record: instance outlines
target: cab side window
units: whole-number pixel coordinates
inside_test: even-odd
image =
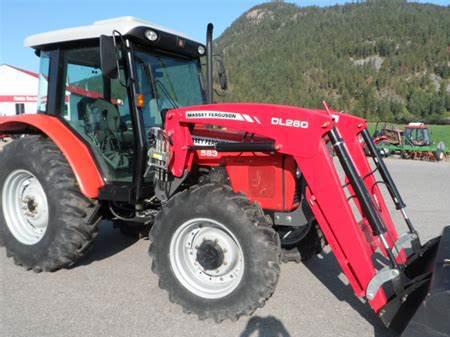
[[[100,69],[99,49],[94,47],[65,50],[63,54],[65,79],[64,96],[64,107],[60,116],[66,120],[91,147],[108,181],[121,181],[131,182],[133,169],[133,157],[134,141],[127,90],[116,80],[112,81],[104,78]]]
[[[141,109],[145,127],[147,130],[153,127],[162,127],[162,118],[160,108],[158,105],[157,99],[155,98],[151,82],[150,72],[152,71],[150,67],[141,59],[137,57],[137,76],[138,86],[140,90],[140,94],[143,94],[146,99],[144,105]]]
[[[47,113],[47,107],[48,85],[49,72],[50,62],[50,57],[48,52],[42,51],[40,55],[40,59],[39,82],[39,88],[37,102],[37,113]]]

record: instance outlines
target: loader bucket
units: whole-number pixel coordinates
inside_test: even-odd
[[[401,294],[389,303],[380,315],[386,325],[401,333],[401,337],[450,337],[450,225],[444,229],[441,237],[432,240],[423,246],[421,254],[410,262],[405,269],[405,274],[411,281],[405,293]]]

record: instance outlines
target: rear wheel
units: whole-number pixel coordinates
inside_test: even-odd
[[[170,300],[182,306],[185,312],[197,314],[202,319],[213,318],[217,323],[227,319],[235,320],[244,315],[249,315],[264,304],[274,291],[279,275],[280,249],[280,240],[261,210],[256,204],[252,203],[243,195],[234,193],[229,186],[220,186],[213,184],[206,184],[181,192],[172,198],[157,217],[151,233],[152,242],[150,253],[153,259],[152,270],[160,276],[159,286],[168,291]]]
[[[289,262],[296,262],[298,263],[306,261],[310,259],[315,255],[321,252],[324,245],[324,238],[315,220],[311,224],[303,227],[288,227],[277,229],[281,239],[281,244],[283,249],[282,254],[282,262],[286,263]]]
[[[96,236],[99,217],[95,203],[85,198],[80,192],[74,175],[65,158],[54,143],[45,138],[37,136],[27,136],[16,140],[6,145],[0,155],[0,203],[1,207],[0,218],[0,245],[5,246],[9,257],[13,257],[15,263],[37,272],[44,271],[52,271],[73,265],[84,253]]]
[[[436,162],[437,161],[441,161],[445,159],[445,152],[443,150],[439,149],[437,150],[436,150],[434,155],[435,155]]]

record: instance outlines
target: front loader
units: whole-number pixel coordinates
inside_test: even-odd
[[[212,25],[208,25],[207,44],[203,45],[181,34],[145,21],[127,17],[97,22],[93,25],[32,36],[25,41],[41,58],[38,114],[0,118],[0,133],[15,136],[0,154],[0,242],[17,264],[36,271],[52,271],[73,265],[84,255],[96,236],[99,220],[106,219],[150,226],[152,269],[159,277],[159,285],[169,293],[170,300],[202,319],[235,320],[262,307],[274,292],[280,272],[280,262],[295,253],[303,261],[318,252],[324,243],[329,244],[356,295],[368,303],[386,325],[407,336],[450,336],[450,227],[445,228],[441,237],[422,243],[407,213],[405,204],[367,129],[367,122],[360,118],[331,110],[325,103],[322,110],[270,104],[243,103],[213,104],[213,80]],[[385,184],[389,195],[405,222],[405,232],[399,236],[379,185]],[[207,57],[207,81],[202,78],[200,59]]]

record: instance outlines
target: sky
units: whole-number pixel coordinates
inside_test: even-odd
[[[215,26],[215,37],[219,36],[229,25],[243,13],[252,7],[266,1],[262,0],[190,0],[186,1],[176,0],[76,0],[0,0],[0,64],[8,64],[34,71],[38,70],[38,59],[31,49],[23,47],[23,41],[28,35],[59,29],[91,24],[98,20],[124,16],[134,16],[151,21],[184,33],[197,40],[204,41],[207,22],[213,22]],[[302,6],[308,6],[312,5],[325,6],[350,2],[343,0],[298,0],[294,1],[286,1]],[[418,2],[429,2],[446,6],[450,5],[450,0],[419,0]]]

